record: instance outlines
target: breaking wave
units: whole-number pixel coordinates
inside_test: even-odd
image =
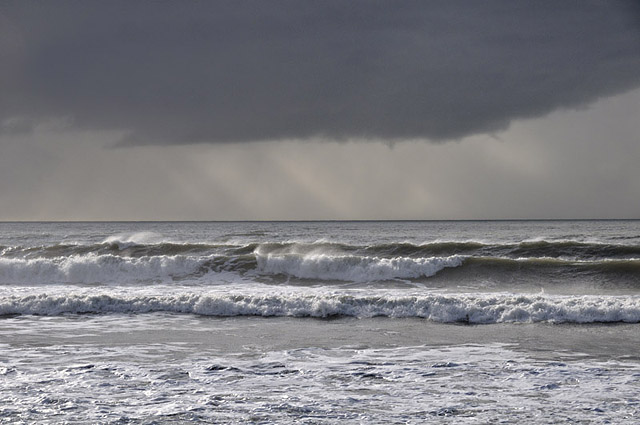
[[[319,281],[368,282],[395,280],[424,280],[444,272],[471,279],[480,275],[487,279],[511,276],[536,278],[539,272],[562,274],[570,279],[580,274],[602,277],[601,281],[613,281],[620,276],[622,285],[640,286],[640,246],[558,241],[540,241],[511,244],[490,244],[474,241],[435,242],[425,244],[397,243],[368,245],[353,245],[321,241],[313,243],[287,242],[252,243],[243,245],[200,243],[179,243],[163,241],[154,234],[141,233],[125,238],[108,238],[97,244],[61,244],[31,247],[3,247],[0,254],[0,284],[95,283],[118,283],[163,282],[194,280],[212,283],[222,274],[255,279],[298,279]]]
[[[256,255],[222,256],[155,256],[135,258],[115,256],[110,254],[63,257],[59,258],[17,259],[0,258],[0,283],[32,283],[36,284],[51,283],[125,283],[167,281],[212,278],[221,273],[234,273],[240,276],[249,275],[254,277],[278,275],[303,279],[358,282],[429,277],[446,267],[459,267],[463,261],[462,257],[428,258],[393,258],[317,255]]]
[[[262,254],[258,251],[250,254],[197,256],[193,255],[126,257],[109,254],[102,255],[90,254],[79,256],[25,259],[0,257],[0,284],[37,284],[60,283],[84,284],[99,283],[141,283],[197,280],[212,283],[222,274],[255,279],[279,277],[286,280],[290,278],[315,281],[368,282],[396,280],[423,280],[434,276],[447,269],[455,269],[457,278],[466,276],[470,278],[481,275],[485,277],[514,275],[535,277],[540,272],[561,272],[567,274],[585,274],[608,276],[626,276],[629,282],[640,284],[640,259],[620,260],[584,261],[563,260],[552,258],[509,258],[475,257],[456,255],[445,257],[394,257],[390,258],[352,255],[310,254]]]
[[[297,255],[265,255],[257,254],[257,260],[258,270],[264,273],[278,275],[286,275],[306,279],[360,282],[399,279],[412,279],[432,276],[444,268],[462,266],[463,258],[459,256],[443,257],[417,258],[401,257],[389,258],[349,256],[333,256],[321,254]]]
[[[12,259],[0,258],[0,282],[13,284],[18,283],[36,284],[49,283],[122,283],[144,281],[163,281],[177,278],[197,275],[203,261],[195,257],[177,256],[160,256],[136,258],[126,258],[110,255],[100,255],[90,254],[83,256],[62,257],[51,259],[46,258],[26,259]]]
[[[280,316],[325,318],[339,316],[364,318],[381,316],[395,318],[422,318],[437,322],[461,322],[473,324],[550,322],[559,323],[594,323],[615,322],[640,323],[640,297],[592,296],[502,295],[477,294],[401,296],[359,296],[336,294],[310,295],[306,294],[240,295],[226,294],[222,295],[182,294],[158,296],[89,295],[81,294],[55,295],[41,295],[0,297],[0,315],[39,315],[124,313],[129,314],[140,314],[158,312],[193,314],[208,316]]]

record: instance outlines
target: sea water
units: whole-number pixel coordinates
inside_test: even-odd
[[[591,423],[638,423],[640,412],[640,221],[421,221],[412,222],[0,223],[0,423],[428,423],[549,423],[567,421]]]

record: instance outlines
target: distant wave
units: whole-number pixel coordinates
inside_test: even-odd
[[[65,244],[58,244],[46,246],[26,247],[19,246],[13,247],[4,247],[0,258],[50,258],[80,256],[91,254],[100,255],[108,254],[123,257],[165,256],[195,254],[205,255],[223,251],[227,249],[240,249],[241,247],[231,245],[215,244],[180,243],[164,242],[153,244],[123,243],[119,241],[87,245]]]
[[[337,316],[364,317],[422,318],[438,322],[461,322],[474,324],[547,322],[566,323],[624,322],[629,323],[640,323],[640,297],[558,296],[534,295],[435,295],[413,296],[358,296],[333,294],[315,295],[291,294],[256,295],[211,295],[191,294],[156,296],[130,296],[103,294],[89,295],[42,295],[0,297],[0,315],[38,315],[127,313],[138,314],[157,312],[182,313],[212,316],[281,316],[325,318]]]
[[[54,245],[25,247],[19,246],[4,246],[0,247],[2,257],[18,258],[52,257],[93,254],[109,254],[127,257],[138,257],[158,255],[215,254],[246,254],[257,252],[262,255],[273,254],[322,254],[337,255],[346,254],[384,258],[403,257],[419,258],[426,257],[446,257],[456,255],[504,258],[516,258],[541,257],[586,260],[619,259],[640,258],[640,245],[570,241],[572,240],[551,241],[541,240],[516,243],[489,243],[474,241],[442,241],[420,244],[414,244],[406,242],[366,245],[356,245],[324,241],[312,242],[258,242],[241,245],[230,243],[180,243],[158,239],[154,240],[152,235],[136,234],[138,236],[122,238],[110,237],[100,243],[84,245],[63,243]]]

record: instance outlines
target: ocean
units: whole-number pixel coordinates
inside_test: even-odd
[[[132,424],[227,423],[365,424],[482,423],[544,424],[557,422],[635,424],[640,423],[640,221],[597,221],[184,222],[0,223],[0,423],[80,424],[93,423]]]

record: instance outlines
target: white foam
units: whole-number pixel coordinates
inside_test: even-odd
[[[590,323],[599,322],[619,322],[640,323],[640,297],[598,296],[569,296],[494,294],[436,294],[404,296],[383,292],[378,295],[365,295],[359,291],[330,293],[319,291],[298,292],[294,291],[261,291],[254,288],[251,292],[245,293],[235,291],[211,292],[205,294],[182,291],[170,292],[160,295],[137,292],[79,292],[68,291],[60,295],[41,294],[4,296],[0,298],[0,315],[19,314],[55,315],[66,313],[138,313],[161,312],[184,313],[212,316],[280,316],[325,318],[335,316],[370,317],[382,316],[423,318],[438,322],[465,322],[482,324],[524,322]]]
[[[246,423],[253,422],[287,424],[315,422],[330,424],[359,423],[514,423],[543,424],[563,422],[637,424],[637,378],[640,368],[636,362],[569,361],[565,363],[536,359],[535,355],[501,344],[477,344],[464,346],[375,348],[347,347],[324,349],[314,347],[285,350],[277,348],[258,353],[254,346],[244,347],[241,353],[224,354],[203,344],[149,344],[153,337],[148,336],[139,344],[50,344],[4,347],[3,360],[9,367],[0,368],[2,398],[0,408],[9,422],[18,417],[24,423],[72,423],[132,422],[137,423]],[[106,342],[113,339],[109,330],[104,332]]]

